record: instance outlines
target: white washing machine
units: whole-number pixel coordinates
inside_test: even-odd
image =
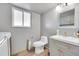
[[[10,41],[9,40],[11,36],[11,33],[5,32],[0,32],[0,56],[10,56]]]

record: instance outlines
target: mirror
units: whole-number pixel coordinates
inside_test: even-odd
[[[74,26],[74,8],[73,10],[65,11],[67,12],[60,13],[60,18],[59,16],[60,20],[59,18],[60,26]]]

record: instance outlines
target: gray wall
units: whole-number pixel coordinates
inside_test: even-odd
[[[75,6],[75,17],[74,15],[75,19],[75,23],[74,21],[75,25],[74,27],[68,27],[70,28],[65,27],[67,28],[63,27],[65,28],[60,28],[59,25],[59,12],[58,14],[55,8],[54,8],[43,14],[42,14],[41,18],[42,16],[41,24],[42,22],[41,29],[41,34],[44,35],[51,36],[52,35],[56,35],[56,32],[58,28],[60,30],[60,34],[63,35],[64,32],[68,32],[68,35],[73,35],[74,31],[76,33],[79,29],[79,4],[75,4],[74,6],[68,7],[66,9],[64,8],[62,12],[66,11],[67,10],[74,8]],[[68,8],[69,8],[69,9],[68,9]]]
[[[54,34],[55,36],[56,32],[56,31],[58,27],[58,15],[55,9],[51,9],[53,10],[50,10],[47,12],[41,15],[41,25],[42,23],[41,28],[41,35],[44,35],[49,36]]]
[[[32,12],[32,27],[30,28],[25,28],[27,27],[22,28],[18,28],[20,27],[16,28],[12,27],[12,14],[11,7],[13,7],[9,4],[1,4],[0,2],[0,32],[9,32],[7,31],[11,32],[12,36],[11,35],[12,49],[12,54],[16,53],[22,50],[26,49],[26,40],[29,39],[33,40],[34,41],[39,40],[40,36],[40,15],[37,14]]]
[[[75,11],[74,14],[74,26],[72,27],[67,27],[66,25],[66,28],[64,27],[59,28],[61,36],[62,35],[64,35],[64,32],[67,32],[67,35],[70,36],[74,36],[74,32],[76,34],[79,29],[79,4],[77,2],[74,6]],[[75,34],[75,36],[76,36],[76,35]]]

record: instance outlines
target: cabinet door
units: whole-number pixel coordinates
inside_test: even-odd
[[[72,47],[72,45],[64,42],[58,41],[54,41],[57,43],[55,43],[58,48],[57,48],[60,52],[60,54],[61,52],[63,56],[69,56],[74,54],[71,53]]]
[[[7,42],[7,38],[0,46],[0,56],[8,56],[8,49]]]
[[[62,52],[61,48],[59,48],[57,41],[53,40],[50,40],[49,42],[49,46],[50,50],[49,48],[50,52],[50,55],[53,56],[62,56],[63,54],[63,50]]]
[[[79,52],[78,52],[79,50],[79,46],[69,44],[68,46],[70,46],[70,49],[67,51],[71,53],[68,55],[75,56],[79,56]]]

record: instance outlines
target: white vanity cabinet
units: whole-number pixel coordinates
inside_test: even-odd
[[[51,43],[49,43],[50,51],[50,55],[53,56],[79,56],[79,51],[78,53],[79,49],[79,46],[74,45],[67,43],[56,40],[51,39],[49,42]]]

